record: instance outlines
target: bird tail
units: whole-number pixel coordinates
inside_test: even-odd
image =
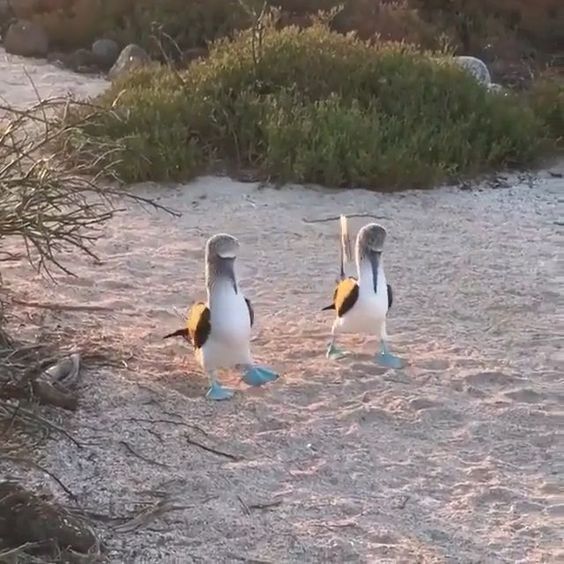
[[[189,340],[189,336],[187,328],[183,328],[171,333],[166,335],[162,338],[164,339],[181,336],[188,340]]]
[[[340,217],[340,228],[341,232],[340,237],[340,280],[344,279],[346,276],[345,271],[345,267],[346,263],[352,261],[352,249],[350,237],[348,229],[348,220],[346,215],[342,214]]]

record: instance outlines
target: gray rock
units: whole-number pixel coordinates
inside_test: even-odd
[[[89,49],[79,49],[66,56],[63,60],[65,65],[76,72],[95,72],[97,69],[97,63],[95,55]]]
[[[475,57],[469,56],[455,56],[453,61],[475,78],[478,82],[484,86],[491,84],[491,76],[487,66],[483,61]]]
[[[125,47],[121,52],[117,60],[110,70],[108,76],[110,80],[114,80],[123,75],[135,69],[148,65],[151,61],[149,56],[139,45],[131,44]]]
[[[120,53],[119,46],[114,40],[108,39],[98,39],[93,44],[91,50],[99,66],[103,68],[110,68],[117,60]]]
[[[44,29],[39,24],[25,20],[20,20],[11,24],[4,39],[4,45],[6,52],[17,55],[31,57],[43,57],[47,54],[49,44],[47,35]]]

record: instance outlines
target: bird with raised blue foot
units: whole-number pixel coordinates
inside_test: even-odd
[[[205,255],[205,273],[208,302],[197,302],[189,310],[186,327],[163,337],[167,338],[180,336],[192,343],[197,361],[209,378],[209,388],[206,394],[207,399],[218,401],[231,399],[234,395],[233,391],[222,386],[217,377],[218,370],[243,367],[242,380],[250,386],[261,386],[278,378],[278,374],[266,368],[253,364],[250,348],[251,331],[254,323],[254,313],[251,303],[241,292],[235,272],[235,262],[239,246],[237,239],[227,234],[217,234],[207,241]]]
[[[383,227],[375,223],[369,224],[360,229],[356,239],[355,253],[357,276],[346,276],[345,264],[353,258],[346,216],[342,215],[340,219],[341,229],[340,260],[340,276],[334,292],[332,304],[322,310],[335,310],[336,315],[331,332],[331,339],[326,352],[328,358],[338,360],[350,354],[336,346],[337,335],[345,333],[376,335],[380,342],[380,348],[374,359],[381,366],[397,369],[403,367],[404,362],[390,351],[387,343],[386,318],[393,302],[392,287],[387,283],[383,265],[383,253],[386,231]]]

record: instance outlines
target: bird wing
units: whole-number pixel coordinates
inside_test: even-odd
[[[333,295],[333,304],[322,309],[324,310],[335,309],[339,317],[341,317],[347,313],[354,305],[358,299],[359,289],[357,280],[353,277],[349,277],[338,282]]]
[[[392,288],[390,284],[387,284],[387,288],[388,304],[388,309],[391,309],[393,302],[393,297]]]
[[[245,298],[245,302],[246,302],[249,313],[250,319],[250,323],[251,327],[253,326],[254,322],[254,311],[252,307],[251,303],[249,299]]]
[[[204,345],[208,338],[211,330],[210,313],[209,307],[204,302],[196,302],[190,309],[187,319],[187,330],[192,342],[193,346],[198,349]]]

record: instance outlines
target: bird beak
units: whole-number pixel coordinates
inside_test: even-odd
[[[381,258],[381,251],[370,251],[370,260],[372,268],[373,280],[374,292],[377,293],[378,283],[378,276],[379,266]]]

